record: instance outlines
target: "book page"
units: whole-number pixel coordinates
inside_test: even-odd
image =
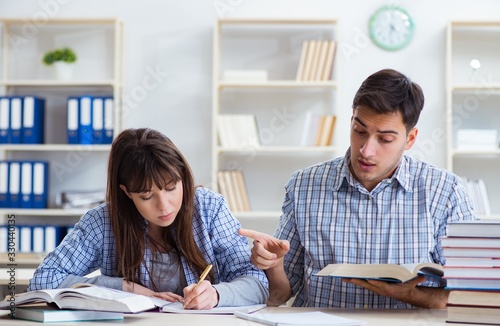
[[[168,305],[162,307],[162,312],[188,314],[233,314],[237,311],[245,313],[251,313],[257,311],[266,307],[266,304],[260,304],[247,306],[227,307],[215,307],[211,309],[207,310],[201,310],[183,309],[183,303],[179,302],[175,302]]]

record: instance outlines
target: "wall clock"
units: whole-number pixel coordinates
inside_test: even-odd
[[[401,49],[410,43],[413,37],[414,31],[414,23],[411,17],[406,10],[396,6],[384,6],[379,9],[370,17],[369,26],[369,34],[371,39],[376,45],[385,50],[394,51]]]

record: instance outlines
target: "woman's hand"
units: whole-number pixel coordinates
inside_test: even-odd
[[[203,280],[197,287],[196,284],[192,284],[184,288],[184,308],[187,309],[208,310],[218,305],[218,293],[209,281]]]
[[[176,294],[171,292],[156,292],[136,283],[130,282],[123,280],[123,291],[125,291],[146,296],[153,297],[172,302],[176,302],[177,301],[182,302],[183,300],[182,296]]]

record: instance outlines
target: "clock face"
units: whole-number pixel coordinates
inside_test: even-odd
[[[391,6],[385,6],[376,11],[371,17],[369,23],[369,31],[370,37],[375,44],[383,49],[391,51],[399,50],[407,45],[412,39],[414,32],[414,24],[412,19],[408,13],[402,8]]]

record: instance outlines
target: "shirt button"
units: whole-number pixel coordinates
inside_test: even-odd
[[[372,233],[372,231],[371,230],[367,230],[366,234],[367,233],[369,235],[373,234]]]

